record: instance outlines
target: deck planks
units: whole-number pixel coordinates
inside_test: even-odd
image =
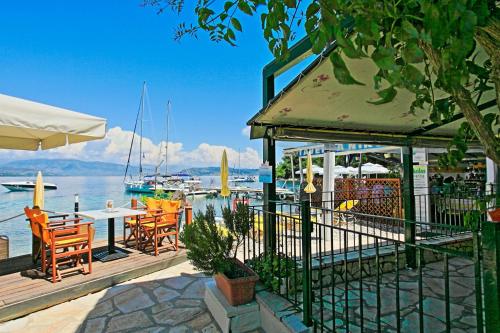
[[[129,248],[125,249],[130,252],[128,257],[108,262],[93,261],[92,273],[87,275],[79,273],[64,277],[61,282],[52,283],[48,277],[33,278],[21,275],[20,271],[0,276],[0,322],[13,319],[91,293],[99,291],[119,283],[164,269],[187,260],[186,251],[182,248],[177,252],[171,250],[161,253],[158,257]],[[24,256],[18,259],[23,262],[20,266],[31,271],[35,271],[34,267],[26,264]],[[94,248],[106,245],[105,241],[97,241]],[[9,264],[15,265],[15,258],[11,258]]]

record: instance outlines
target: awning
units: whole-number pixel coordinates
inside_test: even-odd
[[[106,135],[106,120],[101,118],[56,107],[18,98],[0,94],[0,149],[10,149],[29,150],[48,149],[62,146],[69,144],[101,139]]]
[[[341,142],[375,144],[399,146],[410,144],[419,147],[444,147],[455,134],[464,119],[458,107],[455,114],[450,120],[438,125],[428,121],[429,111],[417,110],[415,114],[409,112],[414,95],[406,90],[399,89],[396,98],[390,103],[378,105],[367,103],[377,99],[373,86],[373,76],[379,71],[371,59],[344,59],[354,78],[366,85],[342,85],[334,78],[332,64],[328,57],[330,50],[315,60],[299,75],[247,123],[251,126],[251,138],[258,138],[268,135],[278,140],[320,142]],[[497,108],[494,89],[483,93],[478,104],[485,114],[490,108]],[[480,147],[478,143],[470,147]]]

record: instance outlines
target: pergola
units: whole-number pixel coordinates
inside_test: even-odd
[[[275,141],[297,141],[327,143],[357,143],[362,144],[396,146],[402,148],[404,177],[403,186],[405,220],[415,221],[412,148],[442,148],[446,147],[464,121],[464,116],[458,108],[451,118],[439,124],[428,121],[428,112],[420,109],[411,114],[410,109],[413,95],[407,91],[399,90],[397,96],[391,103],[376,105],[367,102],[377,98],[371,80],[378,70],[370,59],[347,59],[346,63],[354,78],[366,85],[342,85],[334,77],[329,55],[336,47],[335,42],[309,65],[280,92],[275,93],[275,79],[280,75],[312,54],[310,39],[306,36],[291,48],[289,58],[285,61],[274,60],[263,68],[263,108],[247,122],[251,127],[251,139],[263,138],[263,160],[272,165],[273,179],[275,179],[276,151]],[[276,185],[274,180],[271,184],[264,184],[264,209],[275,213]],[[482,113],[497,107],[494,92],[489,91],[479,96],[477,103]],[[414,225],[405,231],[406,241],[415,242],[415,230]],[[274,223],[266,223],[266,234],[273,235]],[[265,237],[268,248],[274,248],[273,237]],[[471,142],[470,148],[480,149],[480,142]]]

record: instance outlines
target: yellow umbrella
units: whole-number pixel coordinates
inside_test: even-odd
[[[229,171],[226,151],[224,150],[223,152],[220,170],[221,174],[221,195],[224,197],[228,197],[231,193],[229,189],[228,182]]]
[[[34,191],[33,202],[33,206],[36,206],[43,210],[44,206],[44,187],[41,170],[40,172],[39,170],[37,177],[35,186]]]
[[[304,190],[305,192],[310,194],[316,192],[316,189],[313,184],[313,179],[312,160],[311,154],[309,152],[307,159],[306,177],[307,185]]]

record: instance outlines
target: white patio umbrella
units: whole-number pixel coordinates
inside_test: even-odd
[[[101,118],[35,102],[1,94],[0,95],[0,149],[34,150],[55,148],[69,144],[99,139],[104,138],[106,131],[106,120]]]
[[[362,174],[384,174],[389,173],[389,170],[380,164],[366,163],[361,166],[361,170]]]
[[[312,173],[314,174],[323,175],[324,171],[323,168],[320,167],[316,165],[312,165]],[[302,171],[303,174],[307,174],[307,168],[304,168]],[[300,170],[298,171],[296,171],[295,174],[300,174]]]

